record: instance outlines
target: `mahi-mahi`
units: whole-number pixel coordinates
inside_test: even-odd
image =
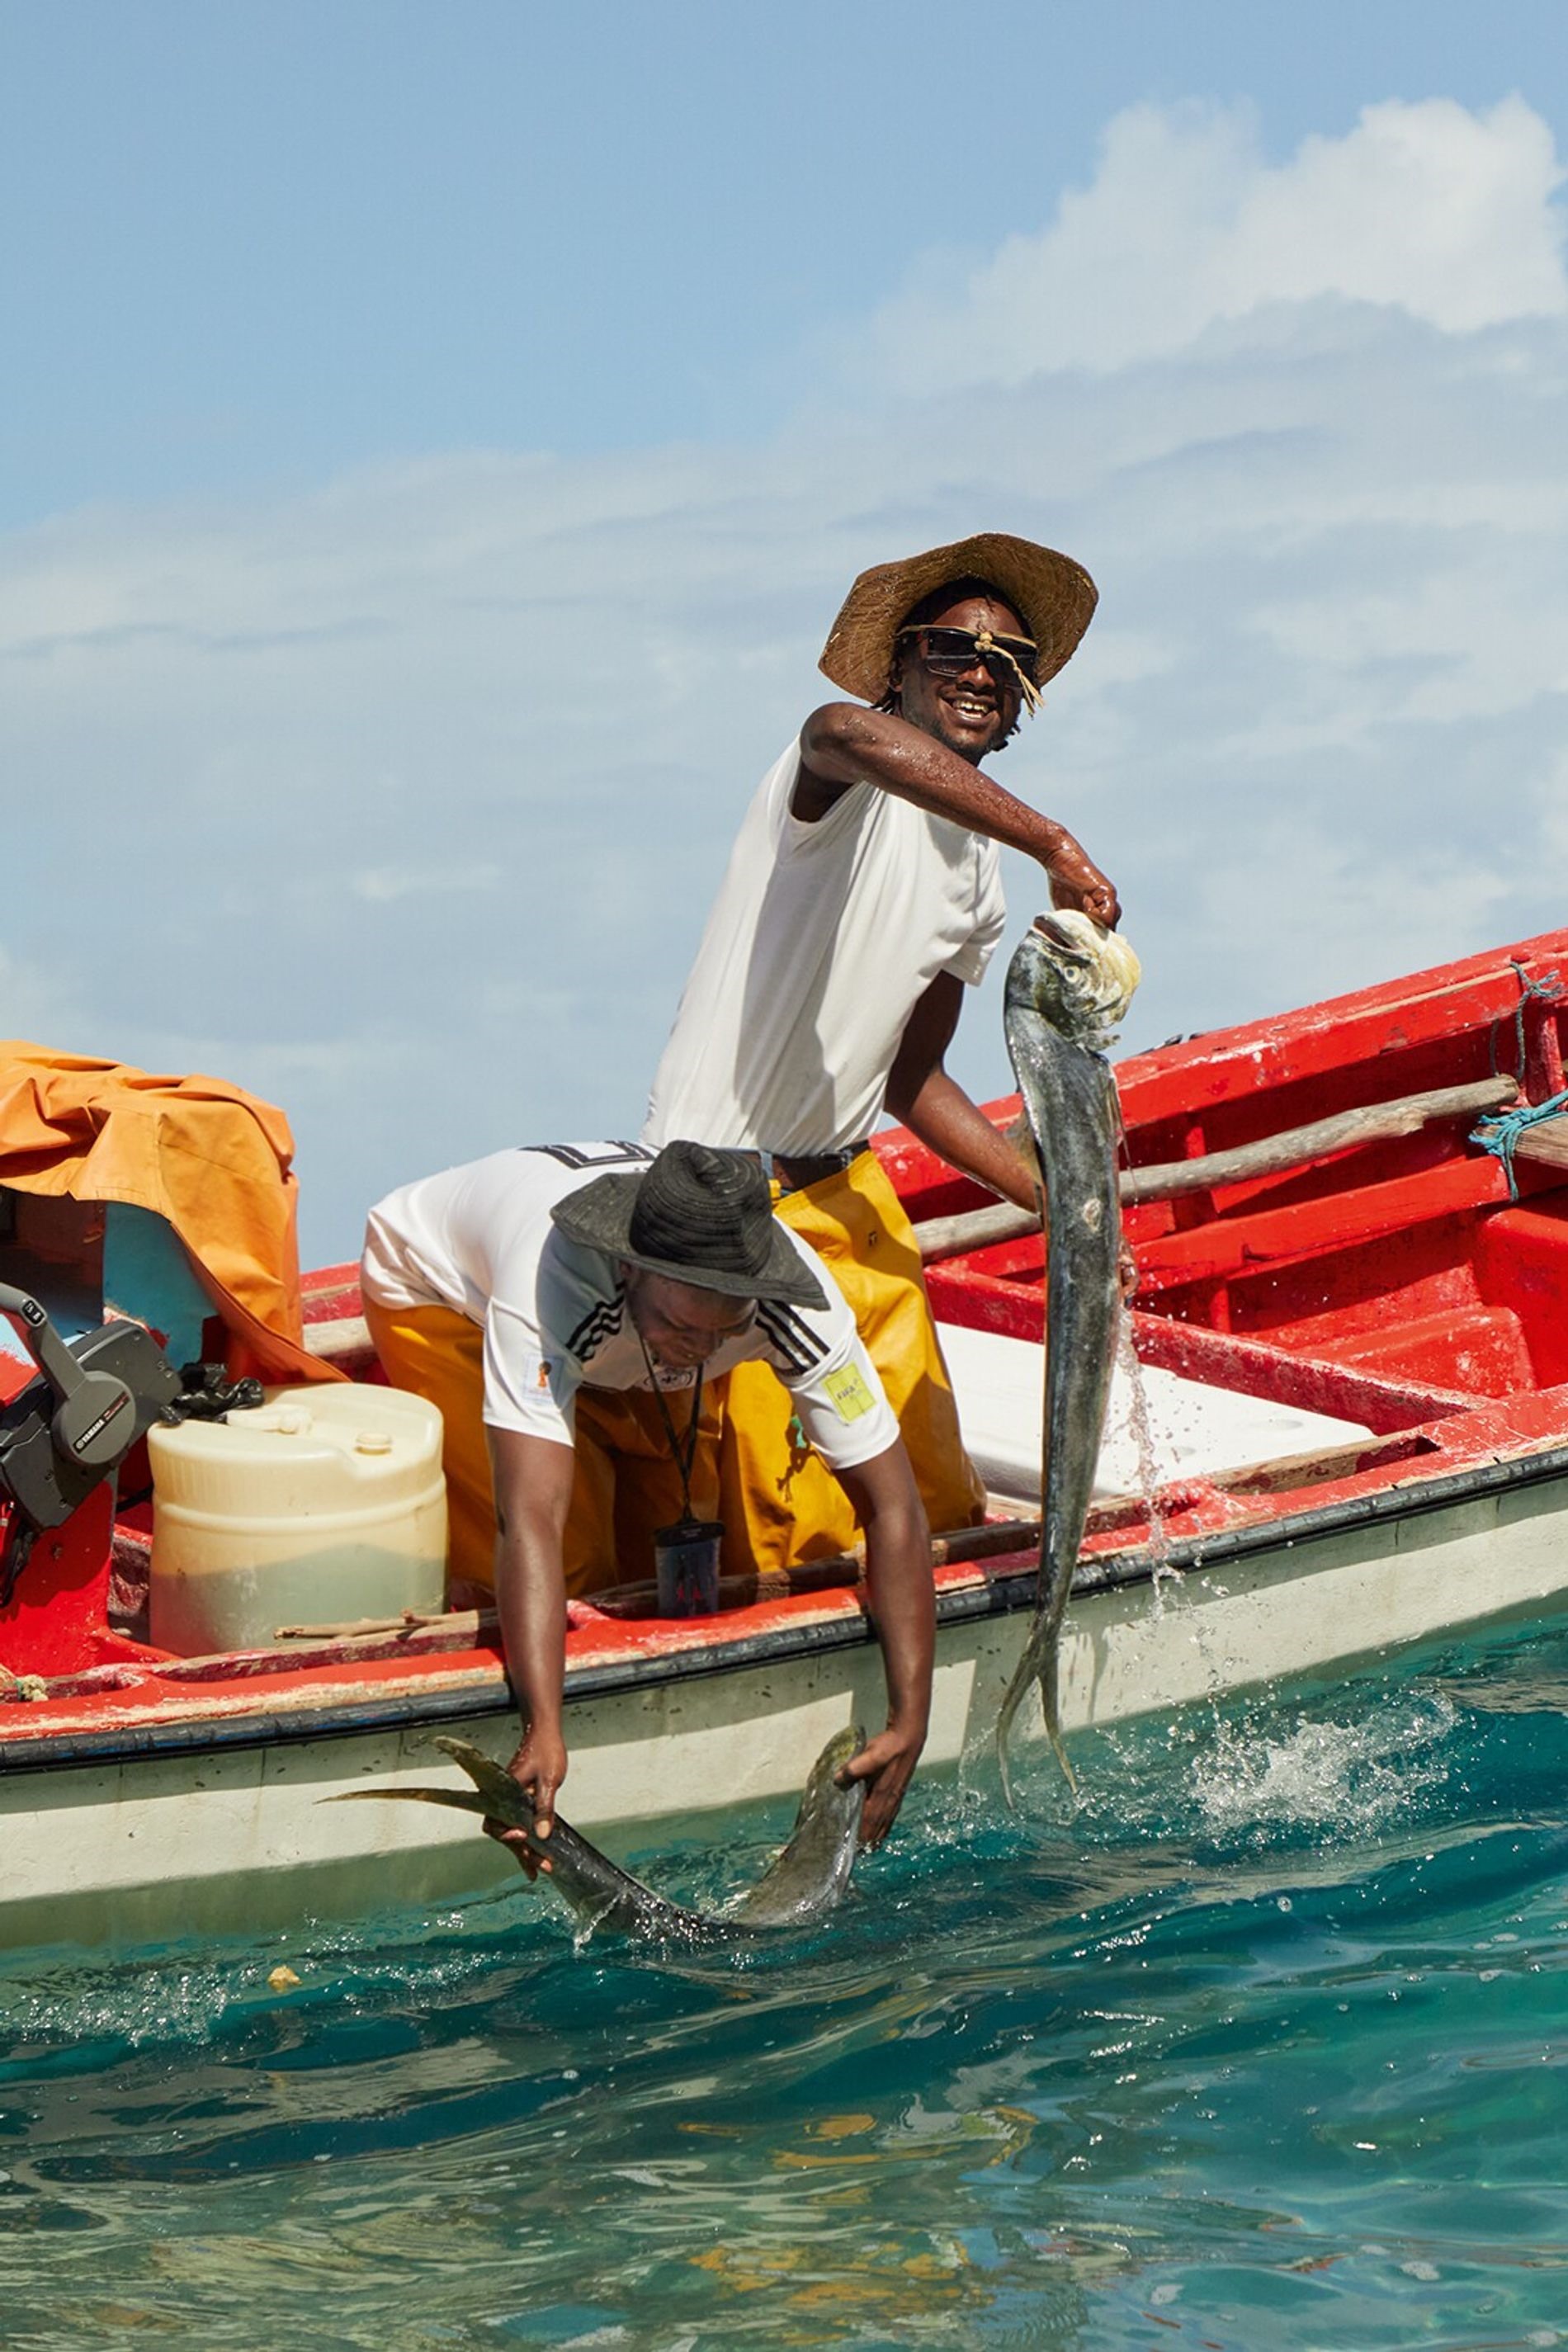
[[[530,1859],[547,1866],[540,1874],[576,1915],[587,1933],[616,1934],[700,1948],[745,1946],[759,1937],[814,1926],[838,1903],[854,1868],[865,1786],[859,1780],[840,1786],[841,1769],[866,1744],[858,1726],[835,1735],[812,1767],[789,1841],[767,1869],[721,1912],[696,1911],[670,1902],[619,1867],[555,1812],[549,1839],[536,1838],[532,1801],[506,1770],[469,1743],[443,1736],[435,1742],[469,1776],[473,1789],[389,1786],[338,1792],[338,1799],[405,1799],[447,1806],[484,1816],[526,1833]]]
[[[1005,981],[1005,1038],[1043,1180],[1047,1258],[1041,1538],[1035,1612],[1024,1651],[1000,1706],[994,1740],[1005,1796],[1013,1804],[1006,1740],[1014,1715],[1032,1682],[1039,1688],[1046,1730],[1070,1787],[1077,1784],[1062,1742],[1058,1706],[1058,1637],[1083,1535],[1105,1419],[1120,1313],[1119,1104],[1106,1051],[1141,977],[1137,958],[1124,941],[1079,911],[1060,910],[1038,916],[1014,954]]]

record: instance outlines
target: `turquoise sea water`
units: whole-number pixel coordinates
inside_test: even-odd
[[[773,2345],[1348,2352],[1568,2345],[1568,1621],[1075,1742],[1083,1801],[1070,1815],[1047,1761],[1024,1774],[1029,1818],[1015,1824],[933,1776],[917,1786],[895,1847],[868,1863],[831,1929],[762,1961],[695,1965],[574,1947],[564,1913],[526,1885],[460,1917],[390,1913],[358,1930],[233,1951],[176,1950],[111,1967],[36,1961],[0,1973],[0,2341],[12,2352],[84,2347],[627,2347],[677,2352]],[[758,1866],[785,1822],[757,1812],[724,1851],[699,1844],[645,1864],[668,1892],[710,1900]],[[265,1979],[280,1959],[302,1980],[279,1994]]]

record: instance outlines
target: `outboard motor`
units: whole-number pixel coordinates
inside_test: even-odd
[[[0,1283],[0,1312],[13,1322],[39,1374],[0,1408],[0,1504],[7,1507],[4,1542],[0,1546],[0,1660],[16,1671],[26,1665],[67,1672],[80,1663],[81,1628],[60,1628],[64,1654],[49,1660],[37,1658],[38,1624],[24,1630],[12,1605],[21,1586],[34,1621],[47,1596],[22,1583],[38,1537],[69,1524],[101,1487],[105,1495],[71,1539],[50,1542],[51,1588],[78,1590],[100,1569],[106,1585],[112,1528],[114,1473],[141,1438],[182,1394],[183,1382],[145,1326],[128,1319],[113,1320],[67,1342],[35,1297],[14,1286]]]

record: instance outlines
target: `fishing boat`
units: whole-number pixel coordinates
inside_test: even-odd
[[[1139,1267],[1127,1353],[1062,1639],[1061,1716],[1068,1735],[1340,1664],[1508,1613],[1543,1613],[1568,1599],[1568,1101],[1563,1073],[1565,929],[1290,1013],[1132,1055],[1116,1068],[1127,1142],[1123,1216]],[[479,1898],[508,1880],[510,1865],[459,1816],[420,1806],[322,1803],[345,1789],[438,1777],[431,1736],[455,1730],[504,1758],[517,1731],[491,1617],[391,1611],[385,1622],[310,1625],[212,1655],[176,1655],[146,1638],[152,1518],[100,1478],[36,1545],[0,1613],[0,1947],[140,1945],[176,1934],[270,1930],[385,1906]],[[857,1559],[846,1556],[773,1579],[727,1581],[714,1616],[661,1619],[653,1588],[637,1581],[570,1606],[566,1673],[570,1818],[613,1850],[654,1846],[666,1824],[796,1791],[811,1757],[849,1719],[878,1719],[882,1682]],[[1044,1251],[1038,1230],[894,1129],[875,1143],[917,1228],[970,1442],[993,1495],[987,1524],[932,1539],[939,1651],[926,1769],[950,1767],[984,1742],[1029,1622],[1037,1549]],[[376,1381],[352,1265],[305,1277],[305,1344],[354,1381]],[[0,1396],[28,1376],[0,1359]]]

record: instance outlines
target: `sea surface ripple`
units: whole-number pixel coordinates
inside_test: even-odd
[[[393,1909],[357,1929],[89,1963],[79,1955],[15,1956],[0,1975],[0,2338],[8,2352],[80,2352],[80,2347],[624,2347],[647,2352],[729,2352],[752,2346],[1203,2352],[1477,2352],[1568,2343],[1563,1964],[1568,1955],[1568,1621],[1559,1621],[1074,1741],[1083,1799],[1070,1813],[1049,1760],[1024,1767],[1025,1818],[1004,1822],[991,1792],[928,1774],[830,1928],[759,1960],[677,1962],[574,1943],[565,1916],[529,1886],[439,1917]],[[710,1902],[755,1871],[787,1824],[787,1808],[731,1817],[724,1836],[643,1861],[664,1891]],[[266,1980],[282,1960],[301,1982],[279,1993]]]

